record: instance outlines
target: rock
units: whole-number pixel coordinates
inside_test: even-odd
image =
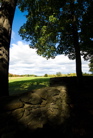
[[[20,108],[18,109],[17,109],[12,112],[12,116],[17,119],[18,119],[22,118],[23,115],[25,110],[23,109],[25,108]]]
[[[16,109],[21,108],[24,106],[22,102],[18,99],[19,100],[16,100],[12,101],[5,106],[6,109],[8,110],[12,110]]]
[[[38,129],[43,128],[43,126],[45,123],[45,121],[41,122],[43,121],[41,120],[36,121],[38,120],[32,120],[32,121],[28,123],[28,128],[32,129],[33,130],[37,129],[40,128]]]
[[[58,126],[64,123],[69,117],[70,113],[69,114],[68,98],[67,91],[65,87],[66,86],[58,86],[56,87],[48,87],[37,90],[32,91],[34,92],[29,92],[18,96],[6,98],[2,100],[0,106],[2,110],[1,111],[1,115],[0,115],[2,119],[0,119],[0,130],[2,129],[4,131],[0,131],[0,134],[3,137],[8,137],[12,135],[10,132],[12,131],[11,127],[9,127],[9,131],[7,128],[7,133],[5,136],[4,132],[5,133],[4,129],[7,123],[8,126],[15,126],[14,131],[16,127],[19,132],[21,131],[28,130],[30,131],[39,129],[43,128],[46,124],[48,124],[52,127],[54,126]],[[3,119],[3,123],[2,121]]]
[[[29,97],[27,93],[27,95],[25,94],[20,97],[22,102],[24,103],[28,103]]]
[[[52,124],[56,124],[56,125],[59,124],[58,120],[61,120],[59,119],[61,115],[60,113],[61,113],[61,110],[59,110],[59,107],[55,104],[53,103],[48,104],[48,106],[47,106],[47,117],[48,117],[49,122],[51,122]],[[61,123],[61,122],[60,123]]]
[[[1,112],[0,115],[0,125],[4,125],[7,121],[8,120],[9,120],[11,115],[11,111],[7,112]]]
[[[0,109],[2,110],[11,111],[9,110],[14,110],[20,108],[21,108],[25,105],[19,100],[21,99],[17,99],[15,98],[14,100],[14,96],[12,100],[12,98],[13,97],[9,98],[11,100],[8,100],[7,102],[6,98],[3,100],[6,100],[6,101],[0,101],[1,105],[0,103]]]
[[[41,106],[43,107],[44,106],[48,103],[47,102],[46,100],[42,100]]]
[[[37,104],[41,104],[42,100],[40,96],[36,93],[32,93],[30,99],[29,98],[29,103],[36,105]]]
[[[11,132],[8,133],[4,134],[3,134],[1,138],[17,138],[15,137],[16,133],[15,131]]]
[[[57,89],[59,88],[52,87],[52,88],[48,90],[48,97],[52,97],[60,94],[60,90]]]

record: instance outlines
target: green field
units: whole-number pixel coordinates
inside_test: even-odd
[[[40,88],[49,86],[49,82],[50,78],[46,77],[12,77],[10,78],[9,79],[9,94],[12,95],[20,94],[26,92],[30,92],[32,90]]]

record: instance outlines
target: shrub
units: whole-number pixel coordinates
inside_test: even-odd
[[[45,74],[44,77],[48,77],[48,74]]]

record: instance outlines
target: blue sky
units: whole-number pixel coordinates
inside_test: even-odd
[[[20,28],[23,24],[24,23],[26,22],[26,16],[25,18],[26,13],[22,13],[18,8],[17,6],[16,9],[13,22],[12,31],[12,35],[11,44],[14,43],[18,42],[16,41],[19,40],[17,41],[22,41],[22,39],[18,33],[18,32]]]
[[[26,16],[25,18],[26,13],[21,13],[17,6],[15,13],[12,29],[11,43],[10,48],[10,59],[9,72],[15,74],[28,74],[43,75],[47,73],[48,74],[56,74],[57,72],[61,72],[62,74],[75,73],[75,60],[69,60],[67,56],[62,55],[58,55],[55,59],[50,59],[48,60],[42,57],[37,55],[36,50],[34,49],[29,48],[28,42],[24,41],[19,35],[18,33],[19,29],[26,21]],[[84,73],[88,73],[89,69],[88,65],[89,63],[88,61],[84,61],[82,57],[82,69]]]

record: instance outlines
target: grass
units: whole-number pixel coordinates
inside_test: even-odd
[[[40,88],[49,86],[49,82],[50,78],[46,77],[12,77],[10,78],[9,79],[9,94],[12,95],[20,94],[26,92],[28,92],[32,90]]]

